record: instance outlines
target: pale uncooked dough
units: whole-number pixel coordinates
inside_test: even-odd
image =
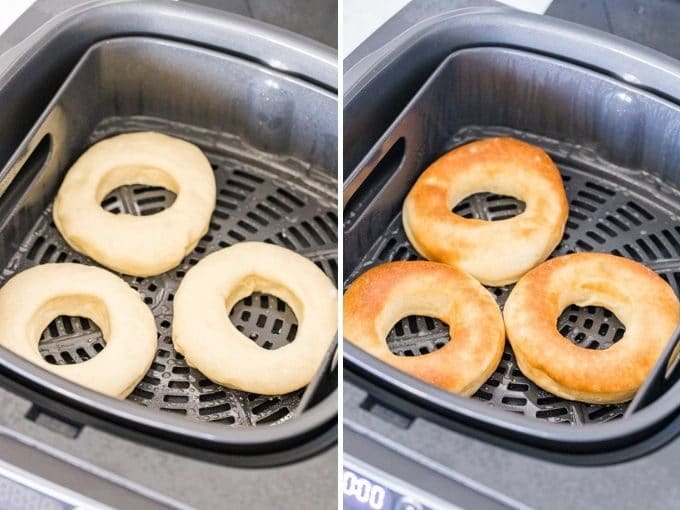
[[[113,397],[124,398],[133,390],[146,373],[154,359],[157,346],[157,336],[154,317],[137,292],[119,277],[101,268],[70,263],[37,265],[12,277],[0,290],[0,345],[39,366],[64,378],[93,390]],[[43,359],[38,348],[41,334],[51,321],[61,315],[80,316],[93,320],[101,330],[107,345],[97,356],[81,363],[70,365],[53,365]]]
[[[216,200],[216,185],[211,165],[199,148],[185,141],[154,132],[142,132],[116,136],[99,142],[86,151],[68,171],[55,200],[53,215],[56,226],[70,246],[109,268],[125,274],[144,276],[160,274],[177,266],[207,232]],[[175,193],[176,199],[172,205],[159,213],[147,216],[116,215],[106,211],[99,204],[109,192],[120,186],[133,184],[160,186]]]
[[[232,388],[259,394],[273,395],[291,392],[307,385],[312,379],[332,341],[337,329],[337,291],[333,283],[312,261],[285,248],[258,242],[244,242],[210,254],[188,272],[181,283],[174,300],[173,342],[176,350],[184,355],[188,364],[198,369],[213,382]],[[235,328],[228,316],[235,303],[257,291],[272,294],[288,303],[298,319],[297,335],[293,342],[275,350],[265,350]]]

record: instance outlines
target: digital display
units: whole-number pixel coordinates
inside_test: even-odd
[[[345,468],[343,472],[343,504],[345,509],[350,510],[433,510],[419,503],[410,496],[401,494],[392,489],[385,486],[356,471]]]
[[[343,500],[346,508],[381,510],[392,508],[392,494],[385,488],[350,470],[344,470],[343,477]]]

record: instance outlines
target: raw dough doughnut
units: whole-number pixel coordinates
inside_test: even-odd
[[[53,215],[56,226],[70,246],[109,268],[125,274],[144,276],[160,274],[177,266],[207,232],[216,197],[214,174],[208,160],[196,146],[184,141],[155,132],[142,132],[117,136],[99,142],[86,151],[68,171],[55,200]],[[109,192],[120,186],[133,184],[160,186],[177,194],[174,204],[159,213],[147,216],[116,215],[104,210],[99,204]]]
[[[117,398],[125,398],[144,376],[154,359],[157,346],[157,336],[155,322],[152,314],[139,295],[120,278],[104,269],[72,263],[53,263],[32,267],[12,277],[0,290],[0,345],[37,365],[66,379],[98,392]],[[38,348],[41,335],[50,322],[61,315],[82,316],[94,321],[102,332],[107,345],[97,356],[81,363],[69,365],[53,365],[43,359]]]
[[[504,314],[508,337],[522,372],[542,388],[563,398],[599,404],[624,402],[630,400],[649,373],[680,321],[680,304],[671,287],[658,275],[641,264],[621,257],[600,253],[578,253],[551,259],[529,272],[516,284],[505,305]],[[577,346],[561,335],[555,325],[563,309],[572,304],[580,306],[602,306],[612,311],[626,327],[625,335],[615,344],[605,350],[591,350]]]
[[[504,349],[505,333],[501,312],[491,294],[478,282],[467,274],[453,267],[438,263],[423,261],[385,263],[370,269],[357,278],[348,288],[344,296],[344,337],[377,358],[415,377],[454,393],[470,397],[491,376],[500,361]],[[393,326],[401,319],[411,315],[423,315],[433,317],[448,323],[451,341],[435,352],[414,357],[404,357],[393,354],[387,346],[386,337]]]
[[[419,253],[427,259],[459,267],[486,285],[499,286],[514,282],[530,269],[547,258],[562,238],[568,214],[568,204],[560,174],[548,155],[541,149],[511,138],[491,138],[462,146],[442,156],[424,171],[408,194],[403,205],[403,225],[409,240]],[[453,207],[463,199],[478,192],[488,192],[515,197],[524,201],[526,205],[524,212],[512,218],[498,221],[488,221],[464,218],[452,212]]]
[[[189,270],[181,283],[174,300],[173,342],[176,350],[184,355],[188,364],[198,369],[209,379],[224,386],[254,393],[271,395],[288,393],[303,387],[311,381],[337,331],[337,290],[332,282],[312,261],[285,248],[261,242],[243,242],[210,254]],[[274,350],[263,349],[235,328],[229,317],[229,312],[237,302],[257,291],[272,294],[288,303],[298,319],[298,329],[294,342]]]

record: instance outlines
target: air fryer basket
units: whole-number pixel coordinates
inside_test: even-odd
[[[236,57],[191,45],[145,37],[129,37],[103,41],[90,48],[3,171],[1,178],[0,228],[3,244],[0,256],[3,283],[15,273],[36,264],[51,262],[95,263],[71,249],[57,231],[51,217],[52,201],[67,168],[88,146],[104,138],[126,132],[153,130],[180,137],[201,147],[215,170],[218,198],[208,233],[178,267],[164,274],[147,278],[124,277],[142,296],[155,315],[159,336],[158,351],[150,370],[125,403],[110,401],[35,368],[2,350],[3,369],[30,380],[30,384],[75,394],[76,401],[88,400],[109,422],[128,420],[134,428],[159,427],[189,443],[199,440],[230,453],[263,453],[273,445],[280,449],[301,447],[285,441],[292,435],[313,445],[313,435],[327,435],[323,428],[334,419],[337,373],[332,367],[318,374],[312,406],[304,412],[298,408],[305,389],[281,396],[265,396],[236,391],[213,384],[174,351],[171,338],[173,296],[184,274],[205,255],[243,240],[259,240],[287,247],[310,258],[337,284],[337,228],[336,201],[337,101],[335,95],[317,86]],[[257,294],[238,303],[230,314],[237,327],[265,349],[278,348],[294,340],[297,319],[283,301]],[[40,345],[41,354],[51,363],[84,362],[106,347],[102,337],[88,320],[58,319],[46,331]],[[160,188],[135,186],[116,189],[105,198],[103,206],[113,213],[152,214],[171,204],[172,194]]]
[[[497,47],[483,47],[456,51],[444,61],[345,181],[344,262],[345,286],[371,265],[397,260],[414,260],[420,258],[408,241],[402,228],[400,209],[407,192],[425,167],[445,151],[473,140],[494,136],[513,136],[544,148],[560,167],[571,209],[564,238],[552,256],[580,251],[605,251],[632,258],[654,269],[680,294],[680,229],[677,225],[680,187],[680,108],[675,104],[588,69],[528,51]],[[348,342],[344,352],[349,365],[383,386],[449,416],[556,449],[587,452],[623,444],[622,438],[633,431],[656,426],[677,409],[680,394],[674,387],[648,408],[623,418],[626,405],[599,406],[567,401],[538,388],[519,371],[509,345],[497,370],[471,399],[464,399],[429,386],[380,363]],[[568,308],[558,320],[558,329],[573,342],[592,349],[604,349],[621,338],[624,329],[614,316],[594,307]],[[448,327],[430,318],[412,317],[399,322],[386,340],[394,352],[404,355],[426,354],[448,342]],[[456,207],[456,212],[466,217],[500,219],[521,213],[521,203],[513,198],[478,193]],[[512,286],[490,288],[501,308]],[[557,427],[553,424],[587,425],[605,423],[596,427]]]

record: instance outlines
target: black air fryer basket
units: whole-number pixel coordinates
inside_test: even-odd
[[[4,58],[0,82],[0,102],[3,106],[0,151],[0,222],[2,282],[27,267],[46,262],[96,263],[70,249],[57,231],[51,217],[51,204],[66,170],[87,147],[103,138],[130,131],[155,130],[190,141],[204,150],[215,172],[218,198],[208,233],[178,267],[162,275],[146,278],[124,277],[154,312],[159,334],[157,356],[147,374],[126,401],[118,401],[76,386],[0,348],[1,382],[26,395],[43,408],[80,423],[91,423],[165,448],[221,462],[250,465],[284,463],[316,452],[336,442],[337,372],[331,352],[308,388],[278,397],[245,393],[217,386],[187,364],[171,345],[172,300],[183,275],[205,255],[244,240],[259,240],[280,245],[307,256],[337,283],[337,103],[335,55],[305,39],[235,16],[215,16],[208,10],[164,2],[101,2],[52,21]],[[265,349],[279,348],[294,339],[297,319],[283,301],[261,294],[237,303],[230,316],[238,328]],[[59,318],[45,332],[39,349],[50,363],[85,362],[106,346],[92,322]],[[172,195],[164,189],[135,186],[116,189],[105,198],[102,206],[113,213],[152,214],[172,203]]]
[[[608,252],[634,259],[657,271],[680,295],[680,65],[673,60],[639,46],[560,21],[497,9],[466,9],[426,20],[350,68],[345,74],[344,264],[345,286],[372,265],[397,260],[415,260],[420,258],[405,236],[401,222],[401,203],[421,172],[442,153],[471,141],[492,136],[512,136],[544,148],[556,163],[565,182],[570,212],[564,237],[552,256],[582,251]],[[440,423],[522,445],[593,460],[620,457],[616,450],[637,454],[661,439],[652,435],[675,418],[680,404],[680,390],[665,372],[670,346],[655,370],[655,378],[633,404],[602,406],[566,401],[539,388],[522,374],[508,345],[493,376],[469,399],[445,392],[391,368],[346,341],[344,351],[349,380],[365,386],[378,401],[412,416],[426,416]],[[596,307],[569,307],[558,320],[558,329],[573,342],[590,349],[604,349],[620,339],[624,330],[614,315]],[[448,341],[448,327],[430,318],[410,317],[397,324],[387,339],[393,352],[408,356],[430,353]],[[477,194],[455,207],[459,215],[490,220],[501,219],[521,213],[521,201],[489,194]],[[512,286],[490,288],[502,308]]]

